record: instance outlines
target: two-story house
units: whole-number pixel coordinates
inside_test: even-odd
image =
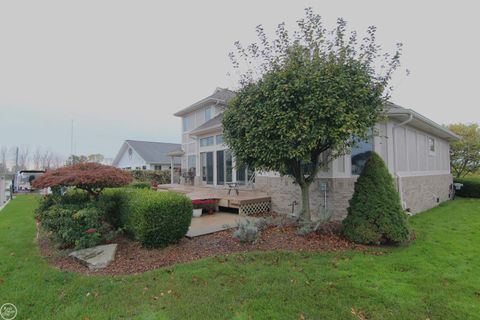
[[[428,209],[450,198],[452,185],[452,177],[450,173],[449,142],[460,138],[449,130],[412,110],[389,103],[386,106],[387,120],[377,124],[375,130],[378,134],[358,145],[348,154],[333,161],[326,169],[319,173],[316,181],[312,184],[310,197],[312,210],[319,212],[329,211],[337,219],[342,219],[346,214],[348,202],[352,195],[355,182],[371,152],[375,151],[383,158],[396,182],[401,198],[405,210],[415,213]],[[190,172],[194,178],[193,183],[198,186],[222,187],[228,182],[236,182],[267,193],[271,197],[273,210],[282,213],[296,213],[300,208],[300,189],[290,178],[281,176],[276,172],[255,172],[244,167],[237,168],[231,152],[223,142],[222,113],[236,93],[226,89],[217,88],[213,94],[174,114],[182,119],[182,154],[182,170]]]

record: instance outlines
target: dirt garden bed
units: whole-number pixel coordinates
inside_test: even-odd
[[[232,229],[190,239],[184,238],[180,243],[161,249],[144,249],[139,243],[119,236],[114,242],[118,244],[118,248],[115,261],[107,268],[96,271],[91,271],[67,256],[67,251],[57,251],[50,240],[45,236],[40,236],[38,241],[41,253],[50,263],[61,270],[89,274],[116,275],[138,273],[176,264],[188,262],[208,257],[253,251],[286,251],[325,252],[351,250],[366,250],[366,247],[349,242],[337,235],[338,225],[332,224],[318,233],[312,233],[305,236],[298,235],[296,226],[287,223],[282,225],[272,225],[262,231],[259,240],[254,244],[248,244],[242,243],[232,236]]]

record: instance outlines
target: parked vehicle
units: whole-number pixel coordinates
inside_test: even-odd
[[[32,192],[36,190],[30,184],[37,178],[43,175],[46,172],[43,170],[22,170],[17,173],[14,177],[13,184],[13,188],[14,192]]]

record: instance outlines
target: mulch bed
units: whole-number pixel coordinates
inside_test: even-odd
[[[332,226],[323,230],[319,233],[314,233],[304,236],[297,235],[297,228],[290,223],[278,226],[270,226],[261,232],[260,239],[254,244],[244,244],[232,236],[233,229],[190,239],[184,238],[180,243],[161,249],[146,249],[141,247],[139,243],[127,239],[123,237],[119,237],[113,242],[118,244],[117,252],[115,261],[108,267],[97,271],[91,271],[67,256],[65,251],[56,251],[53,245],[47,237],[41,236],[38,241],[41,253],[53,265],[62,270],[87,274],[104,275],[115,275],[139,273],[158,268],[214,256],[253,251],[283,251],[318,252],[330,252],[350,250],[366,251],[367,247],[352,243],[335,234],[336,227]]]

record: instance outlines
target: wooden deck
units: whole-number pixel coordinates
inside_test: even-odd
[[[184,194],[192,200],[200,200],[213,199],[218,200],[218,205],[222,207],[239,209],[239,213],[252,213],[255,211],[253,207],[268,203],[269,206],[272,198],[265,193],[260,191],[239,189],[239,193],[237,196],[233,190],[229,196],[227,188],[219,188],[204,186],[192,186],[176,184],[165,184],[157,186],[159,190],[163,190],[176,192]]]

